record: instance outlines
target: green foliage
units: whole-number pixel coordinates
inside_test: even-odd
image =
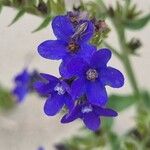
[[[137,108],[136,126],[136,127],[127,133],[123,138],[121,144],[121,148],[124,150],[150,150],[150,119],[150,107],[143,101],[142,101],[138,103]],[[148,100],[150,101],[150,97]]]
[[[128,20],[125,21],[124,24],[125,27],[132,30],[138,30],[143,28],[150,20],[150,14],[147,14],[149,15],[145,15],[144,17],[138,19]]]
[[[39,27],[36,27],[38,28],[33,31],[34,32],[36,32],[48,26],[50,22],[51,18],[51,16],[47,16],[43,22],[41,23]]]
[[[10,26],[16,22],[26,13],[25,9],[20,9],[22,10],[19,10],[15,17],[12,21],[9,26]]]
[[[47,2],[46,2],[43,0],[2,0],[4,1],[0,2],[0,11],[3,5],[4,6],[8,6],[13,7],[18,9],[18,11],[16,15],[12,21],[9,26],[13,24],[19,20],[25,13],[30,13],[35,15],[40,16],[44,18],[43,22],[32,32],[34,32],[38,31],[48,26],[50,21],[54,16],[62,14],[66,11],[64,0],[47,0]]]
[[[48,0],[50,4],[51,8],[51,15],[54,16],[62,14],[65,12],[65,5],[64,0]]]
[[[150,14],[148,14],[142,17],[138,17],[141,16],[142,12],[139,10],[137,10],[137,6],[134,4],[132,4],[130,0],[125,0],[123,4],[119,1],[116,2],[116,8],[110,7],[108,10],[109,17],[119,24],[120,25],[127,29],[133,30],[137,30],[141,29],[149,22],[150,18]]]
[[[1,2],[0,3],[0,13],[1,13],[3,6]]]
[[[145,105],[146,106],[148,107],[146,108],[150,108],[150,93],[147,91],[143,91],[142,97],[143,101],[143,102]]]
[[[110,31],[111,30],[107,27],[105,30],[98,32],[96,32],[91,41],[91,43],[98,46],[99,47],[106,38],[107,38]]]
[[[75,136],[70,140],[65,142],[65,144],[64,144],[66,148],[66,150],[96,150],[103,149],[106,145],[110,146],[108,144],[108,140],[109,140],[107,136],[107,133],[105,133],[101,131],[99,132],[94,133],[90,132],[85,132],[87,133],[81,132],[85,135],[83,136]]]
[[[95,17],[99,19],[105,19],[107,16],[107,10],[102,0],[98,0],[94,1],[90,1],[86,3],[82,4],[84,3],[81,4],[84,5],[84,10],[88,11],[90,15],[91,18]]]
[[[110,149],[113,150],[120,150],[120,137],[117,136],[117,134],[111,131],[112,132],[110,132],[107,134],[108,136],[111,147]]]
[[[138,101],[138,98],[136,96],[130,95],[120,95],[122,96],[116,95],[111,95],[109,98],[108,107],[112,108],[118,111],[122,111],[130,106],[134,104]]]
[[[140,40],[136,38],[132,38],[128,43],[127,41],[127,46],[128,48],[130,53],[134,55],[138,55],[137,52],[137,51],[142,45]]]
[[[0,109],[4,110],[13,108],[15,106],[15,102],[10,92],[7,90],[1,87],[0,88]]]
[[[106,130],[106,132],[109,130],[111,130],[114,122],[114,120],[115,119],[111,118],[107,117],[109,118],[101,118],[101,123],[102,121],[101,128],[105,130]]]
[[[140,150],[141,149],[139,145],[136,141],[131,138],[128,138],[124,140],[121,145],[121,150]]]

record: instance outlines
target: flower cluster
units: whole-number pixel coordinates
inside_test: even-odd
[[[38,51],[41,56],[47,59],[58,60],[62,60],[60,65],[59,70],[61,77],[57,78],[51,75],[47,74],[41,74],[44,80],[35,83],[35,87],[38,93],[49,95],[44,106],[44,111],[47,115],[52,116],[56,115],[64,107],[68,110],[61,120],[62,123],[68,123],[73,121],[78,118],[82,119],[86,127],[94,131],[99,129],[100,125],[100,117],[103,116],[109,117],[113,117],[117,116],[117,112],[113,110],[106,107],[107,101],[108,103],[108,98],[105,86],[109,86],[114,88],[118,88],[124,85],[124,78],[121,72],[114,68],[107,66],[107,64],[111,57],[111,52],[109,49],[105,48],[97,50],[95,46],[90,43],[91,38],[94,36],[95,28],[93,22],[89,20],[87,16],[82,17],[82,14],[70,12],[63,16],[56,16],[52,21],[52,25],[53,31],[57,39],[55,40],[49,40],[45,41],[38,46]]]
[[[35,81],[40,80],[40,77],[38,72],[34,70],[34,71],[30,73],[26,67],[22,72],[16,75],[14,79],[15,85],[12,91],[12,93],[16,98],[17,102],[21,102],[25,99],[26,95],[34,90],[33,84]]]

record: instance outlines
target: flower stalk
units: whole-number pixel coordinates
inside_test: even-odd
[[[128,78],[130,82],[130,84],[132,88],[133,92],[135,96],[139,97],[140,94],[138,85],[135,74],[134,74],[130,59],[130,57],[128,49],[126,45],[126,41],[125,32],[124,28],[120,26],[120,23],[119,25],[113,21],[114,25],[115,26],[118,37],[118,38],[120,45],[121,51],[122,49],[122,55],[121,53],[122,58],[122,62],[126,71]]]

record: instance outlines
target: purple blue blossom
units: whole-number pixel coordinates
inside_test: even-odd
[[[75,58],[71,59],[67,66],[68,72],[73,76],[77,77],[73,82],[71,86],[71,94],[74,100],[86,94],[87,98],[88,99],[90,103],[95,104],[93,105],[103,106],[107,103],[108,99],[108,98],[105,86],[107,85],[114,88],[118,88],[124,85],[124,78],[121,72],[118,70],[114,68],[107,66],[107,64],[111,57],[111,51],[107,49],[100,49],[100,50],[94,53],[89,61],[90,62],[88,62],[81,58]]]
[[[76,27],[74,27],[69,17],[67,16],[58,16],[53,19],[52,24],[53,31],[57,39],[58,40],[49,40],[45,41],[38,46],[38,51],[41,56],[48,59],[58,60],[61,59],[63,60],[61,65],[60,66],[60,74],[64,75],[69,78],[69,74],[67,74],[66,63],[71,59],[69,58],[77,56],[84,57],[84,59],[89,59],[89,58],[94,51],[96,51],[96,50],[95,46],[92,45],[87,42],[92,38],[94,32],[94,28],[92,22],[87,20],[80,20],[80,21]]]
[[[15,82],[15,86],[12,92],[12,94],[16,96],[18,102],[21,102],[23,99],[24,101],[24,99],[27,94],[29,90],[28,87],[30,80],[30,75],[28,71],[26,70],[28,69],[24,69],[23,72],[22,72],[18,75],[16,76],[14,80]]]
[[[124,77],[120,71],[107,65],[107,64],[111,57],[111,51],[106,48],[101,49],[97,51],[96,47],[89,43],[94,34],[95,30],[93,23],[85,15],[78,13],[74,13],[70,12],[64,16],[57,16],[53,19],[52,24],[53,31],[57,39],[55,40],[49,40],[45,41],[38,46],[38,51],[41,56],[47,59],[58,60],[62,59],[62,61],[59,67],[59,70],[61,77],[57,78],[51,75],[47,74],[41,74],[43,80],[35,83],[35,88],[37,92],[48,97],[45,103],[44,108],[44,112],[49,116],[54,116],[65,106],[67,107],[68,111],[61,120],[62,123],[68,123],[73,121],[79,118],[82,119],[87,128],[94,130],[98,130],[101,124],[100,117],[113,117],[117,116],[117,112],[113,110],[105,107],[108,101],[106,86],[109,86],[115,88],[120,88],[124,83]]]
[[[95,105],[92,105],[88,103],[83,103],[85,104],[80,104],[76,105],[72,111],[64,116],[61,120],[62,123],[68,123],[73,121],[77,119],[81,119],[83,121],[87,128],[89,128],[91,130],[95,131],[99,129],[101,124],[100,117],[113,117],[117,116],[117,112],[114,111],[114,110],[107,108],[99,107]]]
[[[40,146],[40,148],[39,146],[37,150],[45,150],[44,147]]]
[[[48,97],[44,106],[44,111],[47,115],[52,116],[56,115],[63,107],[65,105],[70,111],[73,108],[74,104],[74,102],[71,97],[69,93],[70,93],[70,88],[68,84],[62,80],[55,77],[51,75],[47,74],[41,74],[41,75],[45,80],[45,82],[41,81],[35,83],[35,88],[38,92],[39,93],[44,95],[48,95]]]
[[[15,86],[12,91],[12,93],[16,98],[17,102],[22,102],[25,98],[27,94],[33,91],[34,91],[33,84],[35,81],[40,80],[40,78],[39,74],[35,69],[34,71],[30,73],[27,69],[26,67],[22,72],[15,76],[14,80],[15,84]]]

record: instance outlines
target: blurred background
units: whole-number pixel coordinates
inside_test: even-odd
[[[78,129],[82,126],[81,122],[76,121],[66,125],[62,125],[59,121],[60,118],[58,114],[56,117],[47,117],[43,112],[43,105],[45,101],[40,98],[35,94],[27,96],[25,101],[14,109],[10,111],[0,111],[0,150],[36,150],[41,144],[47,150],[54,150],[53,145],[60,141],[64,140],[72,135],[78,134]],[[12,79],[16,73],[20,72],[25,65],[29,61],[28,59],[29,55],[32,59],[29,70],[36,69],[41,72],[45,73],[49,73],[59,77],[58,67],[60,62],[58,61],[53,61],[44,59],[38,55],[37,50],[37,46],[43,41],[47,39],[55,39],[50,25],[46,28],[40,31],[35,33],[31,33],[40,23],[42,19],[39,17],[28,14],[26,14],[16,23],[10,27],[8,26],[16,14],[16,10],[8,7],[5,7],[0,15],[0,82],[5,87],[12,90],[13,84]],[[150,68],[149,70],[150,62],[150,47],[149,43],[150,35],[150,29],[148,25],[143,30],[136,32],[129,32],[127,36],[131,37],[135,36],[140,38],[142,42],[142,47],[138,50],[139,56],[133,56],[132,61],[140,86],[146,89],[150,89]],[[133,107],[120,114],[117,118],[114,126],[114,130],[116,130],[121,134],[134,125],[134,109]],[[140,0],[132,0],[137,4],[139,9],[143,10],[146,14],[150,9],[150,1],[146,0],[138,1]],[[118,90],[108,88],[109,93],[122,93],[131,92],[127,79],[126,78],[125,86]],[[111,45],[117,46],[117,39],[110,22],[107,19],[106,22],[110,25],[111,29],[111,33],[109,35],[108,40]],[[124,71],[121,63],[114,56],[109,63],[113,66],[120,69],[123,73]],[[71,8],[72,4],[77,2],[77,0],[66,0],[67,9],[69,10]],[[116,0],[105,0],[107,5],[114,4]]]

